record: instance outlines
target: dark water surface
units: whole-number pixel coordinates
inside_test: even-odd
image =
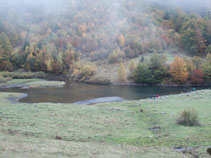
[[[68,84],[63,87],[51,88],[44,88],[28,89],[14,88],[4,89],[0,91],[11,92],[17,92],[26,93],[29,95],[28,96],[20,100],[20,102],[35,103],[45,102],[60,103],[73,103],[75,102],[87,100],[95,98],[108,97],[120,97],[127,100],[136,100],[140,99],[149,98],[153,96],[155,94],[159,94],[161,97],[162,95],[175,94],[191,91],[194,87],[170,87],[148,86],[122,86],[112,85],[108,86],[96,85],[91,85],[75,83],[73,84]],[[211,88],[210,86],[206,86],[202,87],[196,87],[195,86],[196,90]]]

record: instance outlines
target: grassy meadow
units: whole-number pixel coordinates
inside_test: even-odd
[[[175,95],[165,96],[158,99],[149,99],[137,101],[128,101],[120,103],[111,103],[91,105],[80,105],[55,103],[36,103],[32,104],[22,103],[11,103],[10,98],[19,97],[23,94],[0,92],[0,158],[11,157],[63,157],[86,158],[149,158],[159,157],[172,158],[210,157],[206,152],[211,143],[211,90],[203,90],[190,93]],[[193,109],[197,110],[200,126],[189,127],[177,125],[176,121],[182,111],[188,109]],[[184,151],[175,150],[175,148],[184,148]]]

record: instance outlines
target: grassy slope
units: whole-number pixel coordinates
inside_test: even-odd
[[[206,153],[206,148],[210,145],[211,139],[211,102],[211,90],[199,91],[189,94],[174,95],[157,100],[148,99],[146,100],[118,103],[113,103],[93,105],[90,106],[84,105],[43,103],[35,104],[27,104],[21,103],[15,104],[11,104],[7,98],[15,97],[21,95],[16,93],[0,93],[0,157],[68,157],[81,157],[86,158],[90,157],[95,158],[103,157],[114,158],[123,157],[127,158],[150,157],[191,157],[192,155],[188,154],[184,155],[173,150],[173,147],[194,147],[193,153],[202,157],[209,157]],[[185,127],[176,125],[175,121],[181,111],[188,108],[194,108],[199,114],[199,118],[202,125],[198,127]],[[154,127],[159,127],[162,129],[158,131],[149,130]],[[140,108],[145,111],[140,113]]]

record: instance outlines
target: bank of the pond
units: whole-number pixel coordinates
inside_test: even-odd
[[[76,157],[80,158],[97,157],[107,157],[111,158],[130,157],[138,158],[141,157],[166,157],[170,158],[183,157],[209,157],[205,150],[210,146],[211,138],[211,120],[210,116],[211,112],[210,107],[211,90],[204,90],[194,92],[175,95],[164,96],[159,99],[146,99],[138,101],[127,101],[119,103],[110,103],[91,105],[89,106],[83,105],[55,103],[33,103],[35,104],[19,103],[13,104],[9,98],[19,97],[23,94],[0,92],[0,157],[43,157],[47,156],[56,157]],[[185,109],[196,109],[199,119],[201,126],[190,127],[180,126],[176,124],[176,120],[180,114]],[[178,148],[188,149],[188,151],[180,152]]]
[[[5,83],[13,79],[35,79],[39,78],[40,79],[51,81],[67,82],[68,83],[75,82],[88,84],[93,85],[114,85],[141,86],[151,86],[153,85],[143,84],[139,84],[134,82],[130,80],[125,81],[127,82],[121,83],[113,81],[112,81],[106,78],[94,77],[89,78],[91,79],[81,80],[74,80],[70,78],[68,74],[62,74],[58,75],[41,72],[25,72],[19,71],[21,72],[0,72],[0,88],[3,81],[3,83]],[[154,84],[153,86],[171,87],[184,86],[184,87],[191,86],[211,86],[211,83],[197,84],[193,84],[187,83],[183,84],[171,83],[166,83],[162,84]],[[16,87],[21,87],[17,85]]]
[[[0,88],[26,88],[24,89],[31,88],[36,88],[53,87],[60,87],[65,85],[65,82],[63,81],[49,81],[42,79],[37,78],[35,79],[13,79],[8,81],[4,83],[2,83],[0,84]]]
[[[172,86],[174,87],[166,86],[154,86],[132,85],[94,85],[72,82],[74,83],[66,83],[62,81],[48,81],[41,79],[15,79],[9,81],[6,83],[0,85],[0,92],[13,92],[24,93],[28,94],[27,97],[21,99],[20,102],[31,103],[49,102],[56,103],[63,103],[86,102],[91,104],[103,102],[111,102],[125,100],[138,100],[147,98],[151,98],[155,95],[164,96],[162,95],[177,94],[187,92],[194,90],[198,90],[211,88],[210,86],[185,86],[187,87],[179,86]]]

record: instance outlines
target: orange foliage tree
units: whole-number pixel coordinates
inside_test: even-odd
[[[170,72],[174,80],[179,82],[181,83],[185,83],[187,80],[189,75],[187,71],[187,66],[183,58],[177,57],[176,57],[173,62],[170,66]]]

